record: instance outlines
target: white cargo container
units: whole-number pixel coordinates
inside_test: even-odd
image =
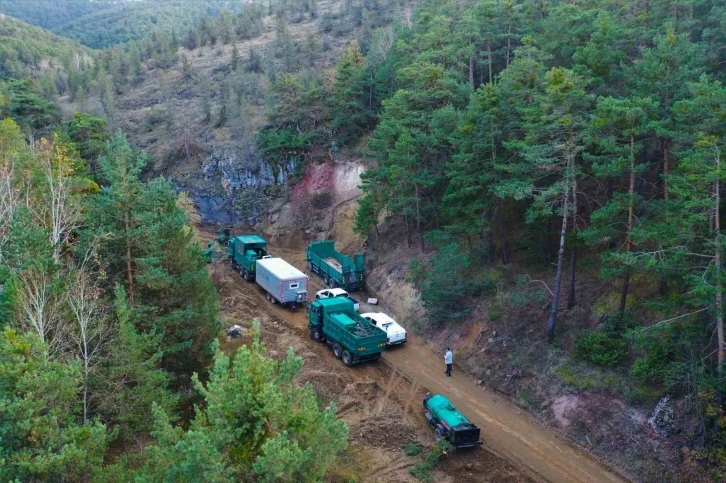
[[[308,276],[288,263],[284,260],[280,258],[265,258],[256,261],[256,282],[265,290],[267,298],[272,302],[291,306],[293,309],[299,304],[307,302],[307,294]]]

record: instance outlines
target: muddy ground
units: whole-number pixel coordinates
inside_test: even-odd
[[[421,399],[425,388],[419,385],[415,387],[405,375],[383,359],[375,363],[361,364],[349,369],[334,357],[327,346],[313,341],[308,336],[305,310],[299,309],[295,312],[267,302],[259,285],[244,282],[239,275],[223,262],[210,265],[211,276],[220,293],[222,316],[227,324],[240,323],[248,326],[250,320],[257,320],[261,325],[261,336],[272,357],[283,357],[290,346],[303,358],[305,364],[300,379],[301,383],[309,382],[324,401],[334,401],[338,409],[338,415],[348,423],[351,449],[332,471],[328,481],[343,481],[354,474],[365,476],[364,481],[379,482],[417,482],[409,473],[410,468],[422,461],[424,455],[406,456],[401,448],[403,444],[414,441],[422,442],[425,451],[433,447],[434,439],[421,410]],[[433,475],[433,480],[439,482],[527,482],[532,481],[524,472],[486,449],[476,449],[448,454]],[[291,256],[293,251],[271,246],[273,253],[287,252],[285,258],[299,266],[299,257]],[[312,278],[310,292],[322,288],[320,282]]]

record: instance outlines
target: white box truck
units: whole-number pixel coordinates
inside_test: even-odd
[[[284,260],[280,258],[264,258],[256,261],[256,283],[265,290],[267,299],[274,303],[278,303],[292,307],[294,309],[300,304],[305,303],[307,299],[308,276],[288,263]]]

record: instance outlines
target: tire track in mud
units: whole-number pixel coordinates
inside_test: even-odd
[[[378,362],[358,364],[353,368],[346,368],[327,346],[309,339],[306,311],[300,309],[293,311],[267,301],[261,288],[254,283],[244,282],[235,271],[222,263],[211,265],[212,278],[219,290],[224,314],[238,320],[258,320],[262,328],[261,336],[272,356],[283,356],[290,345],[303,356],[305,363],[300,379],[302,383],[309,382],[319,390],[323,390],[339,403],[336,414],[349,423],[351,445],[370,454],[374,462],[371,481],[417,482],[407,471],[421,459],[405,456],[399,446],[412,439],[422,441],[426,447],[433,447],[433,436],[420,408],[424,388],[401,369],[383,359]],[[457,482],[475,466],[483,481],[526,482],[531,480],[504,460],[487,451],[482,451],[453,454],[444,462],[443,472]],[[301,261],[288,259],[288,254],[294,251],[274,249],[273,253],[278,252],[290,262],[299,266]],[[321,284],[312,277],[308,292],[314,293]]]

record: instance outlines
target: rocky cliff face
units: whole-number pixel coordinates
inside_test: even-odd
[[[198,208],[203,222],[208,222],[235,225],[245,223],[254,223],[266,214],[270,202],[286,193],[288,180],[297,167],[296,161],[290,160],[283,164],[265,162],[254,147],[250,146],[246,150],[235,147],[218,147],[202,162],[200,173],[189,176],[177,182],[178,189],[185,191],[191,196]]]

